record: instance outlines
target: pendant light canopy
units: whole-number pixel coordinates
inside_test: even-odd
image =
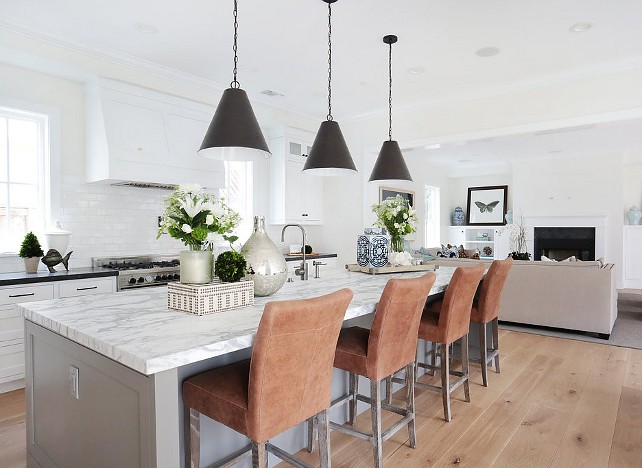
[[[331,99],[332,61],[331,22],[331,5],[338,0],[321,0],[328,4],[328,111],[327,120],[321,124],[303,169],[304,173],[326,176],[353,174],[357,171],[338,123],[333,120]]]
[[[370,182],[385,183],[412,182],[412,178],[408,169],[397,141],[392,140],[392,44],[396,43],[398,39],[396,35],[388,35],[383,38],[383,42],[389,45],[389,140],[384,142],[380,151],[369,180]]]
[[[238,61],[237,50],[238,24],[238,0],[234,0],[234,58],[233,79],[229,88],[225,90],[214,115],[198,153],[207,158],[221,160],[246,161],[258,160],[269,157],[271,154],[245,91],[241,89],[237,77],[237,65]]]

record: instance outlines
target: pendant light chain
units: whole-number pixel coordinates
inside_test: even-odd
[[[389,45],[389,140],[392,141],[392,41]]]
[[[234,37],[233,41],[234,63],[233,74],[234,78],[231,84],[231,88],[240,88],[240,84],[237,79],[238,65],[238,57],[237,53],[238,47],[237,43],[238,41],[238,0],[234,0],[234,10],[233,14],[234,18]]]
[[[332,110],[332,92],[331,88],[332,74],[332,46],[331,35],[332,31],[331,14],[331,3],[328,3],[328,110],[327,121],[333,121]]]

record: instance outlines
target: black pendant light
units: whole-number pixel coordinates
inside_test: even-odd
[[[237,65],[238,61],[237,50],[238,26],[238,1],[234,0],[234,42],[233,46],[234,56],[233,80],[222,96],[198,153],[207,158],[221,160],[246,161],[258,160],[269,157],[271,154],[245,91],[241,89],[237,77]]]
[[[369,179],[370,182],[384,183],[407,182],[411,182],[412,178],[408,169],[397,141],[392,140],[392,44],[396,43],[398,39],[396,35],[387,35],[383,38],[383,42],[389,45],[389,140],[384,142],[381,149]]]
[[[322,0],[328,4],[328,111],[327,120],[321,124],[303,169],[304,173],[327,176],[353,174],[357,171],[338,123],[333,120],[331,102],[332,56],[331,27],[331,4],[338,0]]]

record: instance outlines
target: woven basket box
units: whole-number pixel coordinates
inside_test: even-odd
[[[215,278],[213,283],[199,284],[168,283],[168,308],[186,312],[197,315],[203,315],[231,309],[252,306],[254,302],[254,284],[252,280],[233,283],[224,283]]]

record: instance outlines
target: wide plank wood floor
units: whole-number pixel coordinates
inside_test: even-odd
[[[444,421],[440,394],[417,389],[417,449],[409,448],[406,430],[401,430],[384,444],[384,465],[396,468],[446,466],[485,467],[642,467],[642,350],[628,349],[592,343],[500,330],[502,374],[490,373],[490,388],[482,388],[479,365],[471,364],[471,403],[464,403],[462,391],[455,393],[452,406],[453,420],[449,423]],[[0,468],[25,467],[25,431],[24,390],[0,394]],[[372,467],[372,449],[367,442],[333,431],[331,437],[333,467]],[[366,411],[358,416],[357,427],[365,431],[370,431],[370,413]],[[300,451],[297,456],[318,467],[318,455]],[[384,412],[383,427],[391,425],[398,416]],[[402,391],[395,393],[396,404],[402,405]],[[423,381],[434,381],[435,377],[421,376]]]

